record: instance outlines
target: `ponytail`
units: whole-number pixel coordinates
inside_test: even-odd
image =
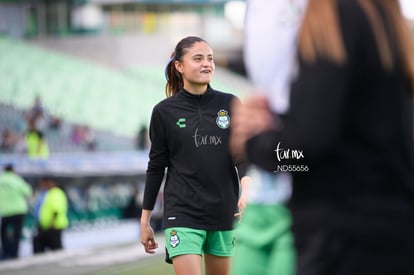
[[[169,97],[175,95],[178,91],[180,89],[183,87],[183,80],[181,74],[176,70],[175,65],[175,61],[174,52],[166,66],[165,71],[165,76],[167,81],[165,89],[166,96]]]
[[[183,55],[187,52],[186,49],[191,48],[195,42],[203,42],[208,43],[200,37],[192,36],[188,37],[184,38],[177,44],[175,49],[173,53],[171,54],[170,59],[165,68],[165,76],[167,81],[165,91],[167,97],[175,95],[184,85],[183,79],[181,73],[176,70],[175,63],[177,62],[181,62]]]

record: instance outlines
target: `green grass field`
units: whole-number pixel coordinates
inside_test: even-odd
[[[110,275],[108,274],[115,275],[174,275],[173,266],[169,264],[165,263],[163,255],[155,255],[152,257],[146,257],[146,258],[133,263],[123,264],[107,267],[103,269],[88,273],[83,274],[85,275]]]
[[[156,255],[144,258],[139,260],[135,262],[131,262],[112,266],[103,268],[92,272],[83,273],[83,275],[175,275],[173,269],[173,265],[167,264],[164,260],[164,255]],[[204,266],[202,266],[202,271],[204,275]]]

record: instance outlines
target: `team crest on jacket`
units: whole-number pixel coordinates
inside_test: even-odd
[[[228,111],[224,110],[220,110],[217,114],[216,124],[217,124],[219,128],[223,129],[227,129],[230,125],[230,118],[228,114]]]
[[[177,232],[176,230],[172,230],[170,233],[170,246],[173,248],[177,247],[179,245],[180,241],[178,234],[177,236]]]

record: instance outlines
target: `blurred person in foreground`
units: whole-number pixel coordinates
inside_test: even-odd
[[[21,177],[15,172],[12,164],[6,164],[4,167],[4,171],[0,176],[0,206],[1,228],[1,235],[2,255],[0,255],[0,259],[13,259],[18,257],[19,253],[19,245],[23,227],[24,219],[27,214],[29,209],[28,200],[32,194],[32,187]]]
[[[57,184],[53,178],[49,177],[44,177],[39,181],[40,192],[35,204],[35,216],[37,224],[37,233],[33,239],[33,251],[35,254],[44,252],[48,250],[58,250],[63,249],[62,236],[63,230],[67,228],[69,224],[68,217],[67,218],[68,202],[67,197],[65,193]]]
[[[235,96],[214,90],[210,85],[215,69],[213,52],[208,43],[199,37],[189,36],[179,41],[166,68],[167,85],[166,90],[167,98],[154,107],[151,119],[150,130],[151,145],[144,194],[141,222],[141,241],[147,253],[153,253],[158,246],[155,240],[150,218],[167,168],[166,180],[164,190],[164,211],[163,225],[166,241],[167,261],[172,261],[176,275],[202,275],[202,258],[204,258],[206,275],[227,275],[230,271],[230,263],[234,247],[234,234],[233,225],[239,209],[244,207],[243,191],[239,198],[239,180],[236,167],[241,168],[242,164],[234,161],[229,149],[230,105]],[[242,189],[245,181],[242,177]],[[243,175],[242,168],[238,172]]]
[[[292,189],[289,171],[268,172],[255,165],[251,165],[247,171],[250,180],[247,186],[246,206],[243,217],[237,227],[237,244],[232,265],[232,275],[281,274],[285,275],[294,274],[295,260],[295,253],[291,228],[291,219],[289,211],[285,204],[290,198]],[[260,0],[248,0],[247,4],[245,24],[244,58],[249,78],[256,88],[255,92],[268,97],[271,110],[279,115],[284,115],[289,107],[289,96],[290,84],[293,74],[297,46],[296,44],[298,31],[306,5],[306,0],[280,0],[276,1]],[[277,39],[277,43],[273,42]]]
[[[247,99],[243,105],[234,104],[231,143],[233,152],[245,155],[250,162],[269,171],[274,171],[281,165],[297,167],[298,163],[305,163],[309,170],[293,172],[293,193],[289,205],[293,219],[293,229],[297,254],[297,275],[370,274],[414,274],[414,262],[411,257],[414,250],[414,153],[413,130],[414,49],[407,23],[402,16],[398,0],[375,1],[371,0],[309,0],[299,34],[298,63],[298,74],[291,87],[290,106],[285,119],[271,114],[267,98],[258,96]]]

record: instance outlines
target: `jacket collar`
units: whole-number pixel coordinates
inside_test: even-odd
[[[196,101],[202,103],[208,102],[213,96],[214,92],[214,90],[208,85],[206,92],[202,94],[193,94],[187,91],[183,88],[180,89],[178,93],[178,95],[179,95],[187,99],[192,101]]]

